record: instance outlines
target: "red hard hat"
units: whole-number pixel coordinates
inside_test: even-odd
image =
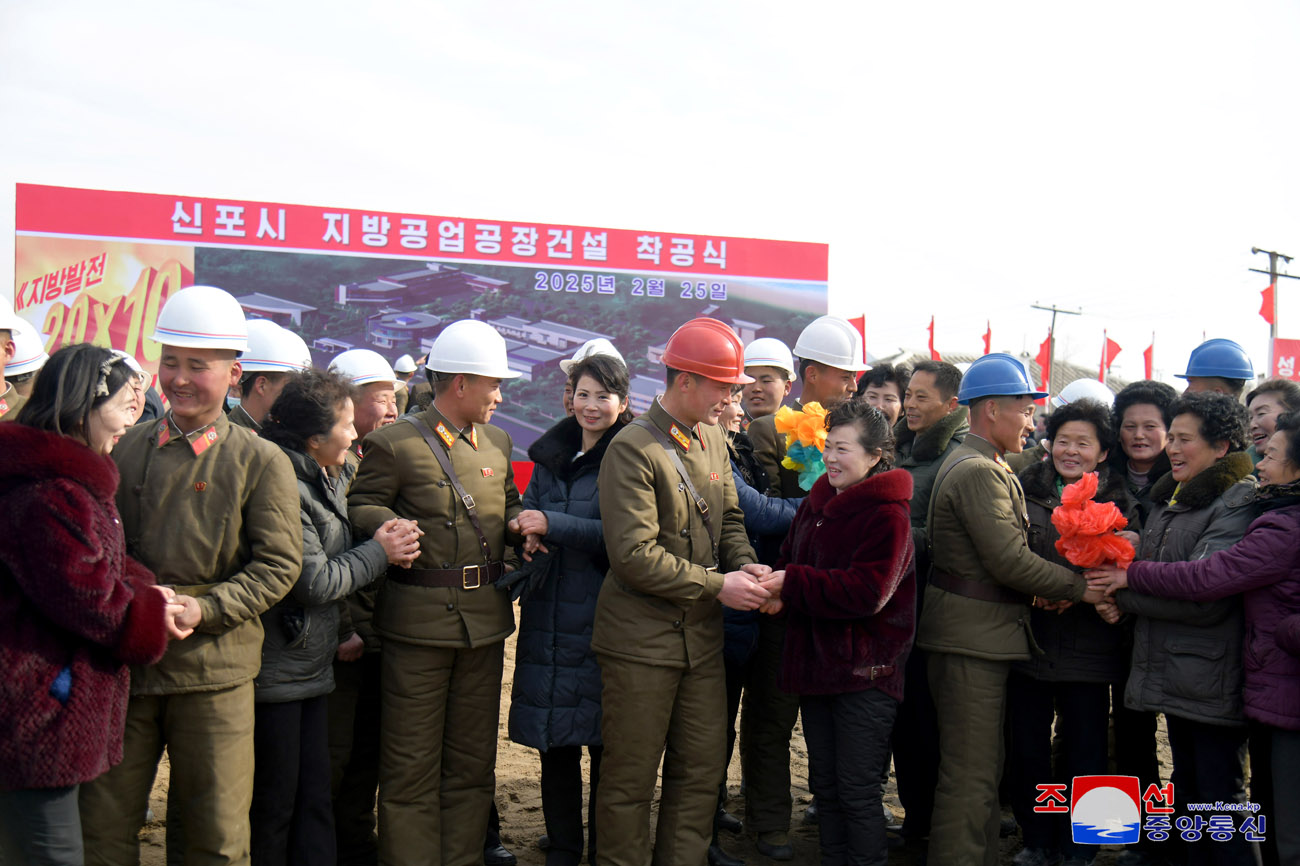
[[[744,347],[735,332],[726,324],[716,319],[701,317],[689,321],[678,328],[668,340],[662,362],[669,368],[692,373],[717,381],[735,384],[747,384],[755,381],[744,373]]]

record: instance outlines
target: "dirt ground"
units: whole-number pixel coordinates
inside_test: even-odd
[[[544,866],[545,856],[535,843],[545,832],[539,787],[540,763],[537,752],[509,741],[506,725],[514,666],[515,642],[513,635],[507,642],[502,693],[502,710],[499,726],[497,774],[497,802],[501,814],[503,843],[518,856],[521,866]],[[794,813],[791,837],[795,850],[794,866],[816,866],[818,851],[817,827],[800,823],[811,797],[807,783],[807,754],[801,731],[797,726],[791,750]],[[165,866],[166,802],[169,766],[165,755],[150,800],[155,819],[141,831],[142,866]],[[772,866],[776,863],[759,854],[748,836],[725,836],[720,840],[727,851],[743,858],[752,866]],[[738,754],[728,769],[729,811],[744,819],[744,801],[740,794],[740,764]],[[1162,774],[1167,776],[1171,761],[1162,719],[1158,737]],[[890,852],[889,866],[909,866],[916,861],[911,850],[903,849]],[[1021,846],[1017,837],[1003,838],[1001,864],[1008,864]],[[902,813],[892,773],[884,801],[901,820]],[[1111,866],[1118,848],[1102,847],[1095,866]]]

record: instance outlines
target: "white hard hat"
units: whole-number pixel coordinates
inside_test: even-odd
[[[354,385],[364,385],[376,382],[396,383],[396,375],[386,359],[377,352],[367,349],[351,349],[341,353],[330,362],[329,370],[350,378]]]
[[[248,349],[248,336],[244,313],[235,298],[226,291],[212,286],[195,285],[180,290],[169,297],[158,316],[154,331],[150,338],[156,342],[177,347],[231,349],[242,353]]]
[[[436,337],[426,359],[426,370],[450,374],[462,373],[503,379],[519,377],[522,373],[508,368],[506,344],[504,338],[491,326],[479,320],[466,319],[451,323]]]
[[[863,360],[864,356],[862,336],[849,322],[841,318],[827,315],[816,319],[802,330],[792,353],[802,359],[814,361],[843,370],[859,372],[871,369]]]
[[[145,379],[149,378],[144,369],[134,357],[122,350],[112,349],[113,354],[122,360],[132,371],[138,378]]]
[[[775,367],[786,371],[792,378],[795,374],[794,361],[790,348],[780,340],[775,338],[764,337],[753,340],[746,346],[744,354],[744,363],[746,368],[757,366],[764,366]]]
[[[241,358],[242,369],[246,372],[293,372],[309,369],[311,365],[311,353],[302,338],[272,321],[265,319],[251,319],[247,321],[248,349]]]
[[[413,373],[416,369],[416,365],[414,360],[410,354],[403,354],[393,363],[393,368],[396,373]]]
[[[558,362],[560,367],[567,377],[575,366],[581,361],[593,355],[603,355],[611,357],[617,360],[626,367],[626,361],[609,340],[602,338],[595,338],[584,343],[570,359],[563,359]]]
[[[1068,384],[1055,396],[1050,399],[1053,407],[1058,408],[1082,399],[1090,399],[1100,402],[1109,407],[1113,406],[1115,395],[1106,385],[1095,379],[1083,378],[1072,381]]]
[[[0,303],[0,330],[9,330],[14,333],[27,330],[33,330],[33,326],[17,315],[12,306],[6,303]]]
[[[14,359],[5,366],[5,375],[18,375],[38,371],[45,363],[49,357],[44,348],[43,337],[35,328],[28,326],[13,331],[13,338],[16,348]]]

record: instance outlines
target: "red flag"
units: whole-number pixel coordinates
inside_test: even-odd
[[[863,352],[862,362],[866,364],[867,356],[865,333],[865,315],[861,316],[846,319],[858,332],[862,337]]]
[[[1145,379],[1149,380],[1153,378],[1154,332],[1151,343],[1147,349],[1143,351]]]
[[[1040,346],[1040,349],[1036,359],[1040,367],[1040,391],[1050,391],[1051,367],[1051,359],[1052,335],[1049,329],[1049,334]]]
[[[1269,325],[1275,325],[1274,311],[1275,309],[1275,284],[1270,284],[1267,288],[1261,291],[1262,301],[1259,313]]]
[[[1117,355],[1122,351],[1120,345],[1116,342],[1108,337],[1106,329],[1103,333],[1104,344],[1099,369],[1099,381],[1104,383],[1106,375],[1109,371],[1112,364]]]
[[[983,338],[984,354],[988,354],[991,353],[991,325],[987,319],[986,321],[986,331]]]
[[[929,336],[929,342],[928,344],[931,358],[934,362],[943,360],[935,348],[935,320],[933,314],[928,328]]]

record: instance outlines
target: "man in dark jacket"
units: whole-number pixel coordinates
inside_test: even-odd
[[[917,363],[904,395],[904,415],[895,427],[897,466],[910,472],[913,482],[910,517],[915,550],[917,575],[916,616],[919,621],[930,561],[926,520],[934,480],[944,460],[959,446],[969,430],[968,411],[956,401],[962,378],[960,370],[950,363],[929,360]],[[902,834],[910,841],[919,841],[928,836],[938,771],[938,733],[936,713],[926,674],[926,652],[914,648],[907,660],[904,681],[904,693],[895,724],[892,743],[899,798],[906,812]]]
[[[1004,753],[1003,728],[1007,681],[1012,661],[1029,659],[1028,617],[1031,597],[1094,603],[1104,597],[1079,576],[1032,553],[1029,547],[1025,497],[1003,454],[1019,452],[1033,422],[1034,400],[1046,394],[1033,390],[1022,362],[1006,354],[989,354],[977,360],[964,377],[957,399],[969,407],[971,432],[944,462],[932,490],[928,528],[932,541],[932,568],[916,645],[930,652],[927,671],[938,711],[940,764],[930,838],[929,861],[950,866],[993,866],[997,863],[1000,818],[998,788]]]

